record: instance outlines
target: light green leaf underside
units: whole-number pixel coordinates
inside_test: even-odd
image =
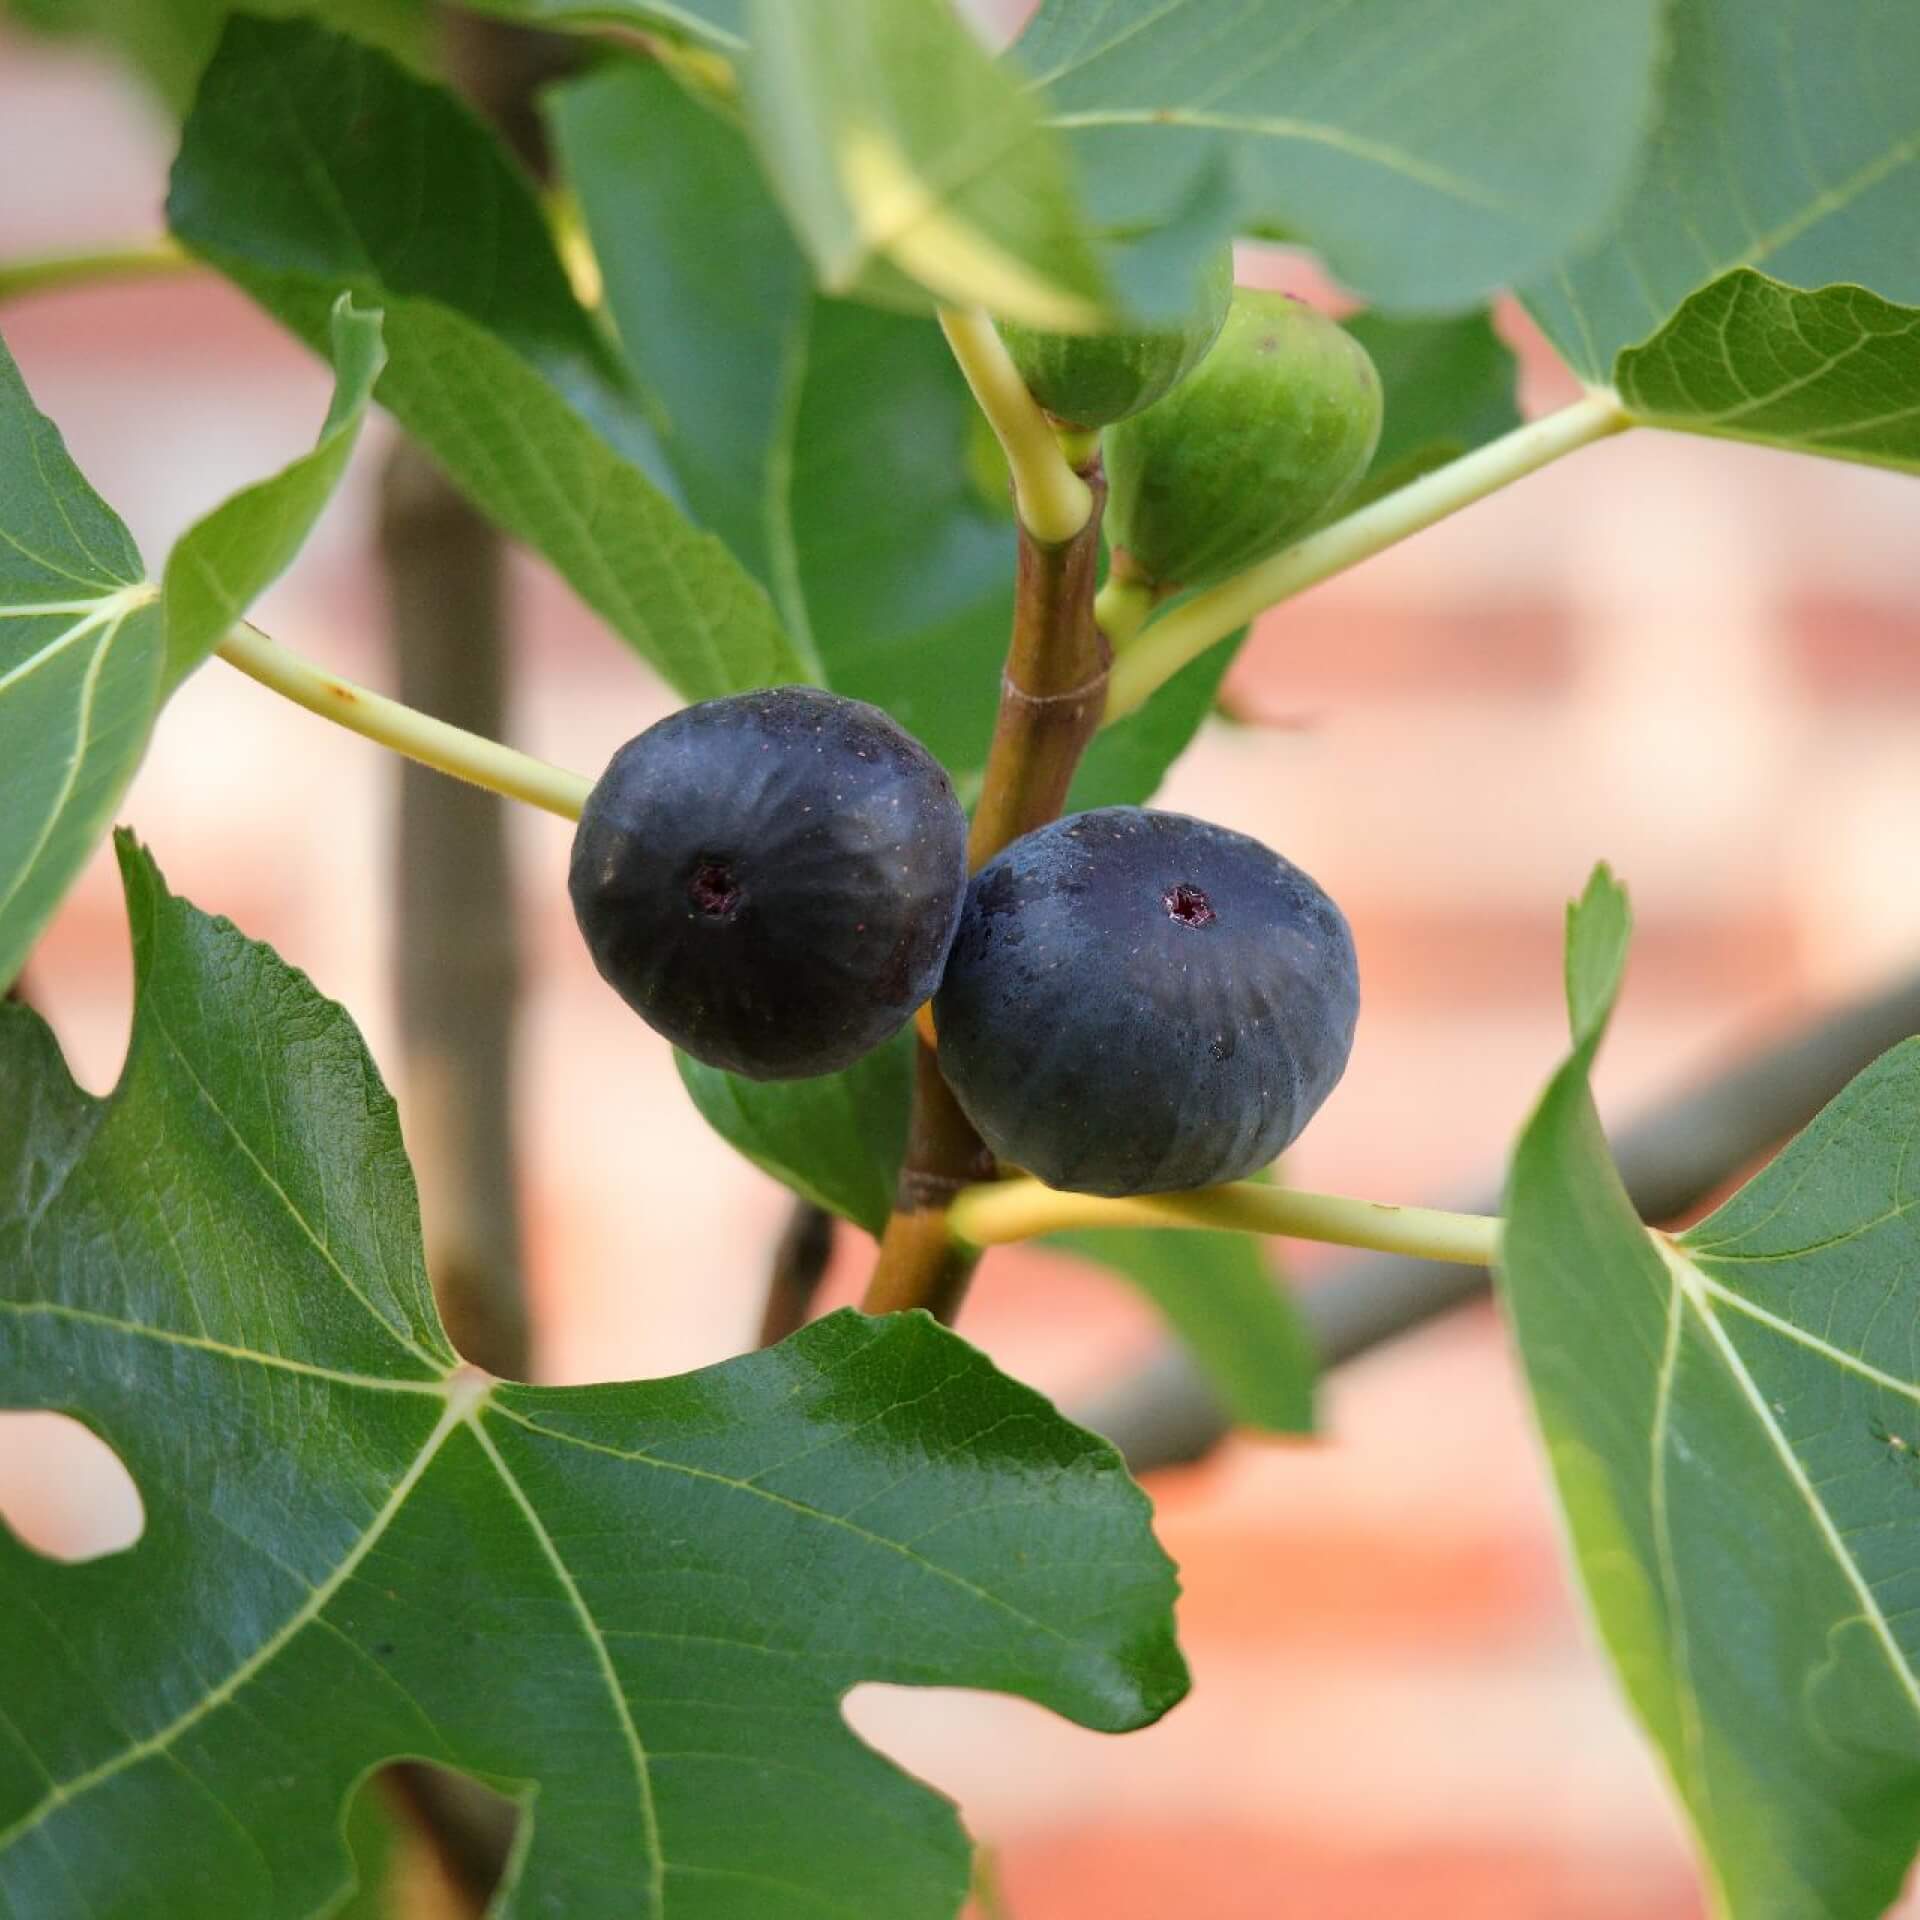
[[[1605,383],[1616,354],[1664,325],[1693,291],[1742,266],[1799,286],[1855,282],[1891,299],[1920,305],[1920,8],[1895,0],[1673,0],[1667,30],[1671,45],[1659,118],[1639,162],[1636,179],[1601,236],[1561,270],[1533,281],[1527,302],[1564,355],[1589,380]]]
[[[1515,1152],[1501,1275],[1579,1568],[1601,1637],[1687,1808],[1726,1910],[1736,1920],[1871,1920],[1894,1899],[1920,1838],[1920,1325],[1914,1138],[1920,1131],[1920,1041],[1902,1044],[1859,1078],[1775,1161],[1710,1219],[1671,1242],[1639,1226],[1607,1155],[1586,1079],[1620,972],[1608,894],[1577,915],[1572,940],[1588,950],[1585,1039],[1548,1091]]]
[[[1068,132],[1098,223],[1120,225],[1175,202],[1211,171],[1226,183],[1231,225],[1243,232],[1287,232],[1318,246],[1341,277],[1381,306],[1434,309],[1464,306],[1549,267],[1599,225],[1624,186],[1651,111],[1660,48],[1654,0],[1372,0],[1362,8],[1334,0],[1047,0],[1014,52],[1045,98],[1052,124]]]
[[[1192,1354],[1236,1425],[1277,1433],[1312,1432],[1318,1355],[1291,1296],[1270,1268],[1260,1241],[1240,1233],[1106,1229],[1051,1235],[1041,1244],[1097,1262],[1132,1283],[1153,1303]]]
[[[164,576],[162,605],[167,631],[164,693],[203,662],[254,600],[293,560],[344,473],[385,357],[379,313],[355,310],[349,295],[342,295],[331,315],[331,346],[336,375],[335,395],[315,449],[274,475],[238,493],[186,532],[170,554]]]
[[[1893,305],[1856,286],[1835,286],[1804,293],[1743,268],[1691,295],[1664,328],[1644,345],[1620,354],[1615,384],[1630,412],[1648,424],[1920,472],[1920,308]]]
[[[748,120],[767,173],[827,290],[926,305],[929,298],[978,306],[1043,327],[1082,329],[1097,324],[1107,303],[1103,276],[1079,217],[1065,156],[1014,75],[991,59],[948,0],[831,0],[831,4],[750,0],[751,52],[742,73]]]
[[[0,343],[0,988],[13,980],[36,936],[100,838],[143,752],[157,691],[163,638],[153,591],[144,585],[141,559],[126,529],[80,474],[54,425],[36,410],[5,344]]]
[[[530,185],[483,127],[449,93],[409,76],[386,58],[314,26],[238,20],[230,26],[195,98],[167,202],[174,232],[313,345],[325,339],[328,311],[343,288],[385,312],[389,360],[376,394],[489,516],[544,554],[609,625],[691,699],[810,677],[757,582],[679,510],[642,395],[568,285]]]
[[[1117,1457],[924,1316],[833,1316],[773,1350],[677,1379],[572,1389],[514,1387],[459,1368],[435,1316],[422,1264],[416,1202],[391,1103],[348,1019],[269,952],[169,895],[146,856],[122,842],[138,982],[133,1040],[119,1087],[103,1102],[73,1086],[47,1027],[23,1007],[0,1008],[0,1407],[51,1407],[86,1422],[120,1453],[140,1488],[148,1524],[134,1550],[76,1568],[41,1560],[0,1529],[0,1914],[35,1920],[204,1920],[211,1909],[270,1920],[330,1912],[349,1884],[340,1813],[368,1768],[403,1753],[469,1772],[519,1798],[531,1827],[497,1911],[583,1920],[755,1920],[769,1912],[952,1920],[967,1887],[966,1846],[949,1806],[854,1739],[839,1714],[843,1693],[859,1680],[1001,1688],[1113,1731],[1154,1718],[1185,1685],[1169,1632],[1173,1577]]]

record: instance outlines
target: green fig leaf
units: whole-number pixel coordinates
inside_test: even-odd
[[[163,695],[201,664],[256,597],[290,565],[344,473],[385,357],[379,313],[356,310],[351,295],[341,295],[330,316],[332,357],[336,372],[335,394],[315,448],[279,473],[240,492],[197,523],[174,545],[164,573],[162,604],[167,633]]]
[[[1624,967],[1628,922],[1623,896],[1603,872],[1569,918],[1568,987],[1575,1047],[1529,1122],[1513,1158],[1499,1274],[1579,1571],[1604,1646],[1693,1823],[1722,1910],[1735,1920],[1871,1920],[1894,1902],[1920,1839],[1920,1614],[1913,1608],[1913,1544],[1920,1519],[1920,1378],[1911,1333],[1920,1310],[1912,1148],[1920,1109],[1920,1042],[1906,1041],[1857,1078],[1780,1156],[1709,1219],[1672,1238],[1641,1226],[1606,1150],[1588,1081]]]
[[[1614,376],[1622,401],[1636,419],[1652,425],[1920,472],[1920,307],[1894,305],[1859,287],[1836,286],[1803,293],[1746,268],[1715,281],[1686,300],[1665,327],[1649,341],[1620,355]]]
[[[343,288],[385,312],[388,359],[376,395],[493,520],[541,552],[616,632],[690,699],[812,677],[761,589],[716,538],[695,528],[678,507],[642,394],[568,284],[531,187],[491,135],[449,92],[409,75],[385,56],[312,25],[237,19],[227,29],[188,116],[167,207],[180,240],[313,345],[325,340],[328,310]],[[285,111],[262,112],[263,99],[286,102]]]
[[[35,408],[12,356],[0,342],[0,988],[14,980],[35,938],[103,835],[143,753],[158,696],[166,639],[158,602],[127,529],[79,473],[54,425]]]
[[[951,1920],[968,1887],[968,1849],[951,1807],[851,1735],[840,1702],[856,1682],[991,1687],[1113,1732],[1152,1721],[1185,1690],[1171,1629],[1174,1576],[1117,1456],[924,1315],[831,1315],[775,1348],[679,1378],[572,1388],[516,1386],[459,1366],[436,1317],[422,1262],[415,1195],[390,1100],[347,1017],[269,951],[168,894],[148,858],[122,843],[138,974],[133,1039],[119,1086],[102,1101],[73,1086],[49,1030],[26,1008],[0,1007],[0,1407],[51,1407],[87,1424],[120,1454],[140,1487],[147,1527],[134,1548],[78,1568],[46,1561],[0,1531],[0,1668],[8,1677],[0,1776],[0,1910],[44,1920],[202,1920],[211,1911],[292,1920],[334,1910],[350,1886],[342,1813],[369,1769],[404,1754],[469,1773],[520,1801],[523,1834],[494,1911],[505,1920],[844,1911]]]
[[[1656,0],[1373,0],[1361,17],[1340,0],[1249,0],[1225,10],[1212,0],[1045,0],[1014,50],[1053,127],[1067,134],[1096,228],[1125,227],[1210,190],[1223,200],[1217,231],[1286,235],[1319,248],[1339,277],[1376,305],[1429,312],[1466,306],[1550,268],[1600,225],[1626,184],[1653,109],[1662,48]]]
[[[1008,520],[979,495],[964,458],[975,407],[932,321],[821,297],[740,132],[690,99],[657,67],[619,66],[558,89],[548,98],[562,163],[579,196],[623,345],[667,425],[662,439],[690,508],[769,590],[788,630],[835,690],[884,706],[966,782],[984,766],[1011,608],[1015,540]]]
[[[811,1079],[755,1082],[675,1053],[681,1079],[702,1117],[745,1157],[805,1199],[859,1225],[878,1238],[891,1210],[905,1146],[914,1068],[914,1035],[911,1026],[843,1072]]]
[[[183,674],[202,661],[256,595],[288,565],[335,487],[354,440],[380,359],[380,316],[356,311],[343,299],[333,316],[337,385],[316,449],[212,511],[182,537],[169,560],[163,589],[145,582],[141,559],[126,529],[75,468],[54,425],[36,410],[4,345],[0,342],[0,986],[13,980],[39,932],[99,842],[144,753],[159,708]]]
[[[1588,381],[1605,384],[1619,352],[1661,329],[1696,290],[1738,268],[1753,268],[1798,287],[1854,282],[1892,300],[1920,306],[1920,12],[1898,0],[1825,0],[1815,9],[1796,0],[1672,0],[1667,21],[1669,51],[1659,113],[1626,195],[1576,257],[1527,286],[1526,302],[1563,355]]]
[[[1061,142],[1042,128],[1036,106],[1011,72],[993,60],[948,0],[751,0],[743,85],[747,117],[766,169],[827,291],[925,307],[932,300],[983,307],[1037,327],[1084,331],[1100,324],[1109,302],[1104,273],[1082,224]]]

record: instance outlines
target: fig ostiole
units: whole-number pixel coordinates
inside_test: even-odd
[[[1040,406],[1071,434],[1091,433],[1154,405],[1177,386],[1205,356],[1226,319],[1233,290],[1231,248],[1222,248],[1202,269],[1192,310],[1173,328],[1082,334],[1049,333],[1006,321],[999,328],[1017,370]]]
[[[1157,404],[1117,425],[1105,436],[1108,538],[1125,557],[1120,570],[1153,582],[1157,594],[1214,583],[1262,559],[1328,516],[1364,475],[1378,441],[1383,413],[1380,379],[1364,347],[1327,315],[1285,294],[1240,288],[1217,340],[1189,377]]]
[[[702,702],[672,714],[621,747],[588,797],[576,832],[568,881],[577,919],[597,969],[643,1019],[696,1059],[758,1080],[810,1077],[843,1069],[899,1030],[937,987],[964,898],[966,820],[946,771],[881,709],[811,687],[784,687]]]
[[[966,1115],[997,1158],[1060,1188],[1111,1196],[1189,1189],[1241,1178],[1270,1163],[1314,1116],[1345,1070],[1358,1013],[1359,987],[1353,942],[1343,913],[1309,875],[1254,839],[1180,814],[1114,806],[1059,820],[1017,840],[974,876],[934,1010],[941,1068]]]

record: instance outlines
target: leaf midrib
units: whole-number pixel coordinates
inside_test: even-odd
[[[1752,1304],[1699,1269],[1679,1243],[1658,1234],[1653,1237],[1674,1285],[1710,1339],[1724,1367],[1747,1402],[1836,1565],[1860,1604],[1861,1617],[1875,1636],[1916,1713],[1920,1715],[1920,1679],[1893,1634],[1889,1621],[1788,1439],[1714,1309],[1716,1300],[1797,1341],[1829,1361],[1920,1403],[1920,1388],[1885,1373]]]
[[[917,1552],[910,1545],[871,1531],[844,1517],[747,1480],[651,1454],[622,1449],[549,1427],[498,1401],[492,1410],[542,1437],[627,1462],[712,1483],[783,1508],[809,1519],[849,1532],[866,1543],[900,1555],[931,1574],[1012,1617],[1025,1627],[1077,1649],[1081,1644],[1070,1635],[1020,1609],[1010,1601]]]
[[[1320,146],[1382,169],[1466,204],[1532,226],[1538,217],[1515,201],[1446,168],[1382,141],[1327,123],[1289,116],[1236,113],[1181,107],[1087,109],[1052,115],[1045,124],[1061,130],[1118,126],[1155,127],[1173,126],[1297,141]]]
[[[520,1511],[539,1548],[569,1600],[599,1668],[633,1764],[649,1863],[649,1913],[657,1920],[665,1914],[665,1860],[648,1751],[641,1738],[629,1702],[611,1658],[605,1634],[543,1518],[481,1422],[476,1408],[469,1424],[510,1499]]]
[[[83,678],[75,718],[73,744],[59,783],[36,838],[0,896],[0,916],[4,916],[35,870],[71,799],[82,767],[86,761],[98,683],[106,661],[127,622],[146,603],[132,600],[117,608],[100,627],[101,634]],[[75,632],[90,631],[90,622],[82,622]]]

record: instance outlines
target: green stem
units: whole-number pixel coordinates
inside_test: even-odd
[[[1033,1179],[1021,1178],[971,1187],[954,1198],[947,1217],[951,1233],[974,1247],[1000,1244],[1069,1229],[1147,1226],[1228,1229],[1306,1239],[1472,1265],[1490,1265],[1497,1251],[1500,1221],[1494,1217],[1401,1206],[1242,1182],[1197,1191],[1116,1199],[1054,1190]]]
[[[1058,546],[1074,538],[1088,523],[1094,508],[1092,491],[1070,463],[1045,413],[1033,399],[985,311],[942,308],[939,320],[956,360],[1005,453],[1011,473],[1017,514],[1025,530],[1042,545]]]
[[[1613,392],[1595,389],[1567,407],[1524,426],[1375,501],[1227,581],[1178,602],[1121,651],[1111,678],[1106,720],[1109,724],[1136,709],[1186,664],[1261,613],[1581,447],[1633,425]]]
[[[105,281],[181,272],[198,265],[168,237],[123,248],[53,254],[0,264],[0,301],[43,292],[58,291]]]
[[[582,776],[421,713],[401,703],[333,675],[285,649],[245,621],[232,630],[218,648],[219,655],[248,676],[312,712],[436,770],[577,821],[592,783]]]

